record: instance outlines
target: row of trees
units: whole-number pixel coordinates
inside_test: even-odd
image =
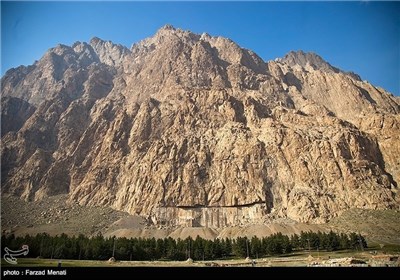
[[[342,249],[362,250],[367,247],[367,243],[365,239],[362,235],[354,233],[346,234],[342,233],[338,234],[331,231],[329,233],[313,232],[303,232],[299,235],[295,234],[291,236],[290,241],[291,245],[296,249],[303,250],[319,250],[334,251]]]
[[[1,248],[4,253],[4,247],[14,250],[18,250],[25,244],[29,246],[29,253],[27,257],[38,257],[60,259],[79,259],[106,260],[113,256],[118,260],[184,260],[190,258],[197,260],[208,260],[228,258],[248,257],[255,258],[292,252],[292,250],[323,250],[330,251],[342,249],[361,249],[366,248],[367,244],[363,236],[354,233],[348,234],[337,234],[333,232],[326,233],[303,232],[299,235],[295,234],[290,237],[278,233],[268,237],[260,238],[254,237],[250,239],[243,237],[235,239],[222,239],[208,240],[198,237],[194,240],[190,237],[184,240],[168,238],[161,239],[127,238],[104,237],[100,235],[89,237],[82,235],[70,237],[64,234],[57,236],[51,236],[45,233],[34,236],[16,237],[14,235],[2,236]]]

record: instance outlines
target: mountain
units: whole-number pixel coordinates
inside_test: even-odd
[[[393,95],[362,80],[358,75],[335,68],[315,53],[291,52],[283,58],[265,62],[254,52],[240,47],[229,39],[185,31],[166,25],[153,36],[137,43],[129,48],[96,38],[87,43],[77,42],[71,46],[59,45],[47,51],[41,59],[32,65],[9,69],[1,80],[1,116],[2,196],[18,196],[23,200],[37,201],[59,194],[68,194],[68,203],[93,206],[107,206],[144,217],[150,223],[161,226],[197,226],[220,227],[261,223],[285,218],[300,222],[324,223],[351,208],[378,209],[399,209],[398,185],[400,181],[400,102]]]

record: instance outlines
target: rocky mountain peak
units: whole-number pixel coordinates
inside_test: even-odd
[[[97,37],[93,37],[90,41],[90,45],[94,50],[98,56],[100,61],[105,64],[111,66],[118,68],[122,67],[122,63],[125,57],[130,54],[130,50],[124,46],[119,44],[115,44],[110,41],[105,41]]]
[[[106,42],[98,37],[95,36],[91,38],[89,42],[92,46],[97,44],[100,43],[104,43]]]
[[[191,32],[187,30],[183,30],[179,28],[176,28],[171,25],[165,25],[158,30],[154,35],[141,41],[138,43],[133,45],[133,47],[142,46],[140,47],[150,48],[161,47],[174,48],[178,47],[179,48],[181,44],[186,45],[192,45],[199,40],[200,36]]]
[[[303,68],[323,71],[325,72],[342,73],[350,76],[356,80],[361,81],[361,77],[355,73],[350,71],[348,72],[339,69],[333,66],[322,58],[322,57],[317,54],[313,52],[305,52],[300,50],[298,51],[291,51],[282,58],[277,60],[290,66],[293,67],[299,66]]]
[[[167,26],[158,30],[156,34],[133,45],[131,49],[133,63],[126,63],[125,71],[131,73],[132,83],[137,83],[136,78],[145,81],[144,77],[159,77],[155,80],[148,81],[151,86],[147,86],[138,94],[147,96],[152,92],[160,92],[161,87],[178,88],[212,88],[217,89],[237,87],[252,89],[260,88],[262,80],[268,79],[265,77],[257,79],[245,79],[247,71],[266,76],[267,68],[263,60],[254,53],[240,47],[231,40],[221,37],[214,37],[207,34],[200,35],[192,32]]]
[[[305,52],[301,50],[297,51],[292,51],[285,55],[281,60],[283,62],[291,66],[299,65],[300,66],[304,68],[307,67],[311,67],[314,69],[316,69],[324,71],[328,71],[339,72],[339,69],[336,68],[331,65],[327,62],[321,57],[317,54],[313,52]]]
[[[165,26],[153,36],[137,43],[130,49],[95,37],[88,43],[77,42],[72,47],[60,45],[48,51],[34,66],[16,68],[2,77],[2,120],[15,124],[2,124],[1,153],[2,193],[17,196],[27,200],[39,200],[51,195],[67,193],[70,201],[86,205],[105,205],[145,217],[157,225],[180,225],[218,227],[258,223],[281,217],[303,222],[325,222],[348,208],[386,209],[399,207],[398,186],[400,179],[399,159],[400,151],[400,103],[390,93],[337,70],[316,54],[293,51],[280,60],[266,63],[252,51],[240,47],[230,39],[187,31]]]
[[[158,32],[167,31],[176,31],[176,29],[173,25],[169,24],[167,24],[163,26],[158,30]]]

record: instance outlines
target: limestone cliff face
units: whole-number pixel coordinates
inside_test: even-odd
[[[269,63],[269,68],[273,69],[272,74],[283,81],[285,86],[290,88],[289,93],[295,102],[298,109],[303,111],[314,110],[316,104],[330,111],[337,117],[350,122],[376,140],[382,154],[386,170],[394,179],[396,185],[400,180],[399,162],[398,151],[400,151],[400,139],[399,122],[400,104],[398,99],[383,89],[373,86],[367,81],[362,81],[359,76],[351,72],[344,72],[330,65],[317,55],[312,53],[300,52],[291,52],[282,59]]]
[[[50,50],[34,65],[9,70],[2,79],[2,192],[29,200],[39,200],[50,195],[68,192],[70,201],[76,201],[83,205],[106,205],[145,217],[157,224],[219,227],[252,223],[261,223],[269,219],[286,217],[303,222],[324,222],[350,208],[382,209],[400,207],[396,195],[400,178],[399,101],[392,95],[361,80],[357,75],[340,71],[315,54],[290,53],[284,58],[266,63],[252,51],[242,49],[229,39],[195,34],[166,25],[152,37],[133,45],[130,49],[94,37],[89,44],[77,42],[71,47],[60,45]]]

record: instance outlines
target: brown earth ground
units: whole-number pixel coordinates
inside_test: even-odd
[[[2,233],[8,234],[13,233],[17,235],[34,234],[45,232],[54,235],[65,233],[69,235],[75,235],[82,234],[91,236],[100,233],[105,236],[130,237],[152,237],[161,238],[168,237],[184,239],[190,235],[194,238],[198,235],[203,238],[209,239],[231,237],[246,236],[250,237],[254,236],[263,237],[279,232],[289,235],[303,231],[326,231],[333,230],[339,232],[357,232],[366,236],[368,243],[387,245],[400,245],[400,210],[375,210],[355,209],[349,210],[326,224],[304,224],[282,219],[266,224],[257,224],[238,227],[216,228],[206,228],[202,227],[192,228],[163,228],[148,224],[145,219],[106,207],[91,207],[81,206],[77,204],[66,205],[66,195],[58,195],[39,202],[26,202],[14,197],[2,197],[1,210],[1,221]]]

